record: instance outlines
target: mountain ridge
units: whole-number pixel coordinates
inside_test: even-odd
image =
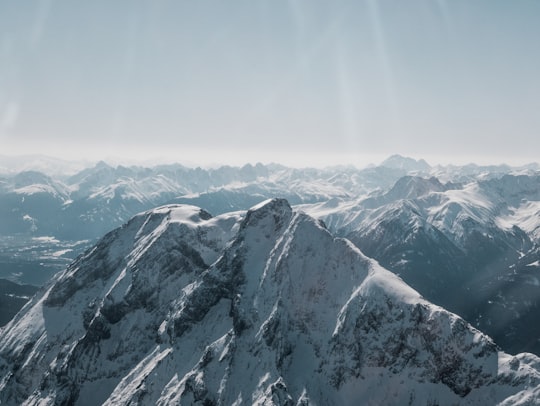
[[[433,305],[372,259],[367,258],[349,240],[333,236],[320,221],[292,209],[285,199],[271,199],[247,211],[212,217],[198,207],[181,205],[165,206],[140,214],[120,228],[113,231],[66,269],[0,332],[0,398],[4,403],[45,404],[229,404],[353,404],[375,402],[389,404],[428,404],[434,400],[441,403],[484,404],[486,400],[503,404],[523,404],[540,400],[540,360],[532,355],[509,356],[499,351],[493,341],[455,315]]]

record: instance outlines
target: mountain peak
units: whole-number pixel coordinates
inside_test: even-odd
[[[426,172],[430,170],[431,166],[423,159],[416,160],[416,159],[395,154],[391,156],[382,162],[381,165],[385,167],[404,170],[408,172],[411,171],[419,171]]]
[[[94,167],[96,169],[113,169],[113,167],[106,162],[102,160],[101,160],[97,162]]]
[[[272,199],[268,199],[254,206],[248,210],[242,226],[244,227],[251,223],[257,224],[260,219],[272,216],[275,222],[281,222],[281,219],[289,219],[292,214],[292,209],[289,203],[286,199],[278,198],[274,198]]]
[[[293,211],[289,203],[286,199],[280,198],[272,198],[263,201],[260,203],[252,207],[249,211],[253,212],[256,211],[267,211],[267,210],[280,212],[284,211],[288,212]]]
[[[445,187],[436,177],[426,178],[415,176],[404,176],[398,180],[387,194],[389,198],[394,200],[399,199],[414,199],[432,192],[441,192],[445,190]]]

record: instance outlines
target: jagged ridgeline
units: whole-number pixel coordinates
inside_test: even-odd
[[[540,403],[540,359],[530,354],[508,355],[498,350],[493,341],[457,316],[425,300],[399,278],[362,254],[350,241],[332,235],[320,221],[290,207],[286,200],[272,199],[243,212],[213,216],[196,206],[168,205],[137,215],[123,226],[109,233],[45,287],[0,333],[0,400],[2,404],[53,405],[147,404],[218,405],[321,405],[536,404]]]

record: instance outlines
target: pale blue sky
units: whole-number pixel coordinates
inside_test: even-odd
[[[118,156],[145,158],[161,156],[194,162],[220,161],[236,163],[261,160],[315,165],[350,162],[397,153],[443,161],[476,160],[518,162],[537,160],[540,144],[540,0],[327,1],[311,0],[279,1],[149,1],[7,0],[0,2],[0,153],[45,153],[76,158]]]

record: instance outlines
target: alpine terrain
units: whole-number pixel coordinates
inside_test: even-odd
[[[540,404],[540,359],[532,354],[509,355],[499,350],[494,341],[457,316],[427,301],[398,277],[361,253],[348,239],[335,237],[321,221],[291,207],[285,199],[274,199],[258,204],[246,212],[232,212],[212,217],[207,211],[190,205],[167,205],[140,214],[118,229],[112,231],[51,281],[0,332],[0,403],[5,404],[46,405],[152,404],[213,405],[356,405],[360,404],[411,405],[484,405],[488,404],[519,405]]]
[[[129,166],[111,166],[103,162],[87,168],[62,167],[58,162],[17,166],[0,158],[0,278],[20,284],[42,286],[106,233],[126,222],[137,213],[168,204],[191,204],[217,215],[247,209],[270,197],[286,198],[293,207],[323,221],[334,235],[347,238],[365,254],[399,276],[429,301],[458,314],[474,326],[492,337],[503,350],[510,353],[531,352],[540,355],[540,281],[540,165],[534,164],[519,167],[501,166],[430,166],[427,162],[394,155],[380,164],[359,169],[352,166],[294,169],[275,164],[248,164],[241,167],[191,168],[176,164],[151,167]],[[10,285],[4,296],[7,306],[0,306],[0,322],[7,323],[32,294],[20,294],[21,287]]]
[[[540,268],[540,175],[536,173],[515,173],[463,182],[442,182],[435,177],[404,176],[390,190],[353,201],[335,200],[333,204],[323,203],[301,206],[309,213],[324,220],[334,232],[349,239],[368,256],[377,260],[386,268],[399,275],[429,300],[459,314],[478,328],[492,336],[501,347],[512,353],[526,351],[540,354],[540,325],[536,322],[540,313],[540,281],[538,272]]]

